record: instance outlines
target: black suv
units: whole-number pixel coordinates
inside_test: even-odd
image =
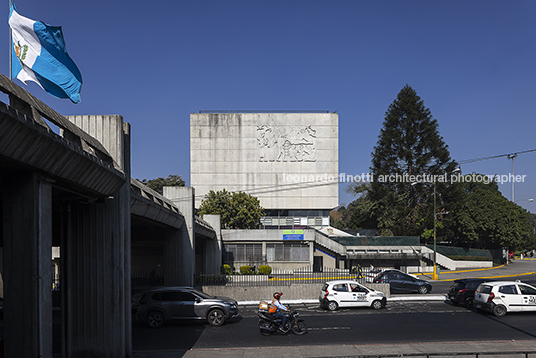
[[[469,308],[472,307],[475,292],[477,288],[481,283],[493,281],[494,280],[477,278],[478,279],[459,279],[455,280],[453,284],[449,289],[448,293],[448,297],[453,304],[457,305],[461,304]]]

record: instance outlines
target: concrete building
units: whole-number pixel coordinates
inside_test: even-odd
[[[190,114],[191,150],[191,184],[196,190],[195,206],[199,206],[205,194],[212,190],[242,191],[257,197],[264,208],[266,216],[262,220],[263,226],[285,229],[313,227],[321,227],[329,225],[329,211],[338,205],[338,114],[326,112],[234,113],[204,112]]]

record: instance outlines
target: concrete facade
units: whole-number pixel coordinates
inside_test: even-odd
[[[243,191],[258,198],[265,209],[292,209],[296,210],[319,209],[331,209],[338,206],[338,114],[334,113],[191,113],[190,120],[191,185],[196,188],[195,206],[199,206],[206,193],[211,190]]]
[[[296,240],[286,240],[286,233],[293,230],[230,230],[224,229],[222,232],[222,239],[224,246],[224,262],[233,266],[238,270],[241,265],[268,265],[274,269],[285,270],[291,270],[300,269],[312,265],[315,252],[315,229],[309,229],[299,230],[300,239]],[[299,254],[295,251],[296,260],[284,255],[290,250],[301,251]],[[236,252],[233,252],[236,246],[240,247],[237,251],[246,253],[244,256],[236,257]],[[254,246],[260,250],[256,254]],[[248,255],[247,251],[253,253]],[[287,248],[283,248],[286,244]]]

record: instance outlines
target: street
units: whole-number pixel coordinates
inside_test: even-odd
[[[468,352],[467,342],[476,342],[469,350],[485,342],[524,342],[531,347],[536,339],[536,313],[510,313],[500,318],[455,305],[446,300],[425,300],[429,298],[445,295],[453,281],[433,281],[433,289],[430,295],[409,294],[392,296],[388,301],[386,308],[378,311],[368,308],[346,308],[332,312],[321,309],[316,302],[293,304],[292,308],[298,310],[309,329],[307,334],[303,336],[275,334],[267,337],[260,334],[256,312],[256,305],[240,305],[239,316],[230,320],[221,327],[213,327],[202,321],[169,322],[160,329],[152,329],[133,318],[133,352],[146,352],[144,356],[151,357],[158,352],[166,352],[180,356],[187,353],[202,356],[219,349],[286,347],[315,347],[358,345],[394,345],[395,353],[397,346],[419,343],[456,344],[456,352]],[[526,274],[534,270],[531,262],[517,262],[517,264],[486,271],[451,273],[444,272],[441,276],[445,279],[494,275],[497,280],[519,280],[534,285],[536,284],[536,273]]]
[[[463,341],[500,340],[536,340],[536,313],[512,313],[500,318],[439,301],[401,301],[389,303],[385,309],[378,311],[367,308],[341,309],[335,312],[324,311],[316,305],[294,305],[309,328],[308,333],[304,336],[274,334],[268,337],[262,336],[259,332],[255,311],[256,307],[241,307],[241,315],[221,327],[212,327],[203,322],[181,322],[168,324],[159,329],[151,329],[138,322],[134,322],[133,331],[134,350],[161,350],[248,347],[257,347],[311,345],[356,344]]]

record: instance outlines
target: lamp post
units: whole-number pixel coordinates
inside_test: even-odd
[[[520,201],[525,201],[532,202],[535,200],[531,198],[532,199],[523,199],[515,200],[514,203]]]
[[[436,233],[436,229],[437,215],[440,214],[449,214],[449,212],[439,213],[437,213],[436,194],[436,182],[434,179],[433,184],[433,193],[434,217],[433,238],[434,242],[433,247],[433,267],[432,280],[438,280],[437,269],[437,262],[436,257],[437,259]],[[461,170],[460,168],[457,168],[448,174],[452,174]],[[423,181],[418,181],[420,182],[414,182],[410,184],[413,185],[420,183]]]

